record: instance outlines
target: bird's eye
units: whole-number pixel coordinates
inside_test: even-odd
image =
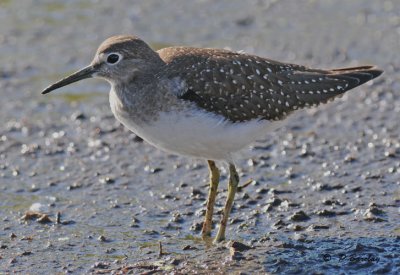
[[[109,64],[115,64],[120,61],[120,57],[121,58],[119,54],[112,53],[108,55],[106,61]]]

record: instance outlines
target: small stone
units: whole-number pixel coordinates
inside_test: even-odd
[[[171,260],[170,263],[172,265],[176,266],[180,264],[181,262],[181,260],[175,258]]]
[[[264,194],[268,193],[269,189],[262,188],[258,188],[257,190],[256,188],[256,193],[260,194]]]
[[[187,250],[196,250],[199,248],[189,245],[187,245],[183,247],[182,250],[186,251]]]
[[[283,220],[278,220],[277,222],[272,225],[272,227],[276,229],[280,229],[287,225],[287,224],[282,221]]]
[[[311,149],[311,145],[307,143],[305,143],[305,145],[304,143],[300,152],[299,156],[303,158],[310,156],[313,156],[315,154]]]
[[[306,242],[307,240],[307,235],[300,233],[295,233],[293,239],[296,241],[302,242]]]
[[[293,214],[289,219],[293,221],[298,222],[309,220],[310,218],[305,212],[301,210],[302,211],[299,211]]]
[[[173,198],[173,196],[169,194],[163,194],[162,196],[161,194],[161,199],[168,200]]]
[[[99,181],[100,183],[105,184],[111,184],[115,183],[115,179],[110,177],[102,177],[104,178],[100,178]]]
[[[107,248],[105,252],[108,254],[111,254],[115,252],[117,250],[114,248],[108,248],[108,250]]]
[[[110,267],[110,264],[108,263],[100,262],[96,262],[93,266],[93,268],[100,269],[106,269]]]
[[[353,162],[357,160],[356,156],[351,154],[349,154],[345,156],[344,161],[345,163],[349,163]]]
[[[48,223],[52,222],[52,221],[47,214],[45,214],[35,211],[27,211],[21,218],[21,220],[27,221],[30,220],[35,220],[40,223]]]
[[[245,17],[240,19],[237,19],[236,22],[237,25],[243,27],[247,27],[254,23],[254,18],[250,16]]]
[[[231,241],[228,243],[228,247],[232,248],[236,251],[242,252],[248,250],[252,249],[252,247],[243,243],[236,241]]]
[[[371,221],[376,223],[378,222],[382,222],[386,221],[385,219],[378,217],[375,216],[371,213],[366,213],[364,216],[364,220],[367,221]]]
[[[229,224],[235,224],[239,223],[244,222],[244,220],[240,218],[234,217],[236,218],[232,218],[229,220]]]
[[[82,187],[82,185],[80,183],[76,182],[74,183],[66,188],[68,189],[66,190],[71,190],[69,191],[74,190]]]
[[[36,221],[40,223],[51,223],[52,221],[49,217],[48,215],[44,214],[42,214]]]
[[[104,235],[100,235],[98,238],[99,241],[103,242],[107,241],[106,237]]]
[[[153,230],[143,230],[143,233],[147,235],[153,235],[153,236],[161,234],[157,231]]]
[[[61,224],[64,225],[68,225],[75,224],[75,221],[71,220],[66,220],[64,221],[65,220],[61,221]]]
[[[279,206],[280,209],[286,211],[291,207],[298,207],[299,205],[299,204],[288,201],[290,200],[284,199],[286,200],[283,200]]]
[[[50,187],[56,186],[57,184],[57,182],[55,181],[50,181],[50,183],[49,181],[47,185]]]
[[[203,223],[204,222],[195,222],[195,224],[194,222],[190,228],[191,231],[200,231],[202,229]]]
[[[324,209],[325,210],[321,210],[314,213],[317,214],[319,216],[327,217],[331,217],[336,216],[336,212]]]
[[[335,205],[343,206],[346,204],[339,201],[340,200],[332,199],[324,199],[323,201],[322,199],[322,204],[330,206]]]
[[[172,222],[179,223],[183,223],[184,221],[184,220],[181,215],[180,213],[174,213],[172,218],[171,221]]]
[[[247,164],[249,167],[253,167],[257,165],[257,162],[255,160],[251,159],[250,158],[247,162]]]
[[[244,258],[243,254],[240,252],[236,250],[232,247],[230,249],[230,254],[231,260],[243,260]]]
[[[40,190],[41,189],[34,184],[33,183],[29,189],[29,192],[36,192]]]
[[[289,179],[293,179],[297,177],[297,174],[293,172],[293,168],[291,167],[289,168],[285,171],[285,177]]]
[[[295,245],[291,243],[287,242],[277,242],[279,243],[275,244],[275,247],[280,248],[287,248],[291,249],[295,247]]]
[[[371,207],[367,210],[370,210],[368,211],[375,215],[381,215],[385,214],[385,212],[377,207],[376,206],[372,206],[374,207]]]
[[[383,210],[379,209],[375,203],[371,203],[370,206],[365,212],[363,216],[364,216],[364,220],[368,221],[377,222],[382,222],[387,221],[382,217],[385,213]]]
[[[362,190],[361,186],[357,186],[359,187],[354,187],[349,190],[354,193],[356,192],[360,192]]]
[[[130,226],[134,228],[137,227],[139,227],[140,220],[138,220],[138,219],[134,217],[133,219],[132,217],[131,225]]]
[[[148,166],[150,165],[146,165],[144,168],[144,172],[145,171],[149,173],[154,174],[162,171],[164,169],[157,167],[153,167],[155,168]]]
[[[391,158],[395,158],[396,156],[396,149],[392,148],[391,148],[384,152],[385,157]]]
[[[287,228],[292,230],[295,231],[303,231],[305,228],[303,226],[296,224],[289,224],[287,227]]]
[[[332,185],[325,184],[319,183],[317,183],[314,187],[313,185],[313,189],[317,191],[329,191],[342,189],[344,186],[340,184]]]
[[[25,236],[21,238],[21,241],[33,241],[33,237],[31,236]]]
[[[9,260],[9,264],[13,264],[17,262],[16,258],[12,258]]]
[[[275,208],[271,205],[273,204],[268,204],[262,208],[261,211],[264,213],[270,212]]]
[[[192,196],[196,196],[199,195],[204,196],[204,193],[199,189],[193,189],[191,194]]]
[[[183,181],[180,185],[181,188],[184,188],[188,186],[188,184],[184,182]]]
[[[249,200],[245,203],[248,205],[255,205],[259,202],[256,200]]]
[[[318,231],[324,229],[329,229],[329,226],[325,225],[310,225],[307,229],[307,231]]]
[[[203,217],[205,215],[206,211],[205,209],[201,208],[197,210],[196,209],[195,215],[199,217]]]
[[[79,112],[75,112],[70,116],[71,120],[75,121],[78,120],[82,120],[86,119],[86,115],[84,113],[77,111]]]
[[[267,201],[267,204],[269,204],[275,207],[275,206],[279,206],[282,202],[283,201],[279,198],[275,196],[273,197]]]

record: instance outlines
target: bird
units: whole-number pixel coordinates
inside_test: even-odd
[[[229,172],[227,196],[222,215],[214,241],[216,243],[225,240],[227,224],[239,183],[239,177],[235,164],[238,152],[252,144],[257,139],[273,132],[287,116],[297,110],[314,107],[327,102],[360,85],[381,75],[383,71],[372,65],[324,70],[310,68],[305,66],[276,61],[255,55],[223,49],[189,47],[183,46],[168,47],[155,51],[139,37],[131,35],[117,35],[107,39],[99,46],[92,62],[87,66],[42,90],[43,95],[67,85],[88,78],[97,78],[105,80],[111,85],[109,96],[111,110],[117,120],[130,130],[152,145],[167,152],[206,160],[209,168],[209,189],[205,215],[201,233],[203,237],[211,238],[214,208],[220,180],[220,172],[215,162],[221,161],[227,164]]]

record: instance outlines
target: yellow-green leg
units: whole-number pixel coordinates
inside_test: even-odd
[[[220,242],[225,239],[225,233],[228,220],[232,207],[239,182],[239,177],[236,170],[235,166],[231,163],[229,163],[229,169],[230,173],[228,189],[228,194],[223,213],[218,232],[214,240],[215,243]]]
[[[214,161],[210,160],[208,160],[209,171],[210,175],[210,184],[206,213],[205,218],[202,229],[202,235],[205,236],[209,236],[211,235],[212,223],[212,218],[214,210],[214,206],[218,188],[220,175],[219,171]]]

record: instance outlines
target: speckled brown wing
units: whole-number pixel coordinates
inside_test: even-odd
[[[161,74],[171,79],[178,79],[183,80],[185,89],[176,92],[179,98],[193,102],[199,107],[211,112],[222,115],[232,122],[238,122],[256,119],[280,120],[296,109],[319,105],[381,74],[380,70],[370,66],[332,70],[316,70],[293,64],[287,64],[251,55],[216,49],[203,49],[183,47],[164,48],[158,52],[160,56],[167,64],[166,69]]]

